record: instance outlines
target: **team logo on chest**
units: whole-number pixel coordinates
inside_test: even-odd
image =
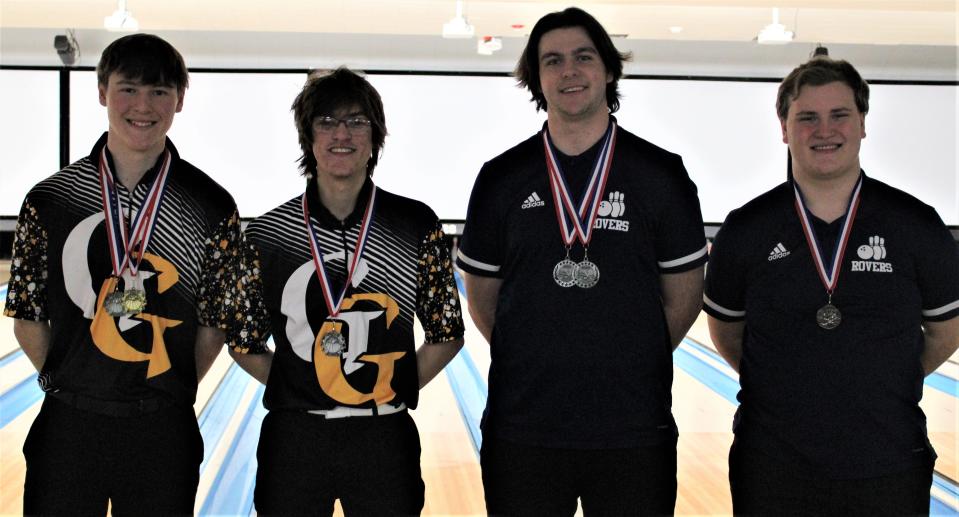
[[[109,277],[103,281],[98,294],[92,288],[92,279],[87,258],[87,251],[94,230],[106,220],[103,212],[96,212],[80,222],[71,232],[64,245],[63,257],[64,285],[70,300],[82,311],[85,318],[92,320],[90,330],[93,342],[99,351],[114,360],[126,362],[139,362],[148,361],[147,378],[152,378],[169,370],[171,366],[164,338],[164,331],[183,322],[143,311],[136,314],[115,316],[108,313],[104,305],[106,297],[117,290],[119,283],[130,285],[137,281],[129,271],[125,271],[121,277]],[[178,282],[179,276],[177,269],[172,263],[158,256],[144,252],[142,257],[155,271],[139,271],[143,280],[156,277],[156,295],[162,294]],[[123,333],[143,323],[150,325],[153,337],[149,352],[140,351],[124,339]]]
[[[598,216],[594,224],[594,229],[601,229],[625,232],[629,232],[629,221],[620,219],[625,213],[626,206],[624,193],[617,191],[609,192],[608,199],[601,202],[598,211]]]
[[[889,273],[893,273],[893,266],[891,263],[882,261],[887,257],[887,251],[884,238],[877,235],[868,237],[868,244],[863,244],[857,248],[857,255],[861,260],[853,260],[851,264],[853,272],[866,272]]]
[[[360,405],[373,400],[378,405],[392,401],[397,395],[391,387],[395,362],[407,354],[401,351],[378,354],[368,354],[369,335],[372,326],[381,325],[389,330],[399,313],[398,303],[389,295],[382,293],[356,293],[343,299],[335,317],[324,320],[317,332],[313,330],[308,319],[306,303],[307,287],[316,271],[314,261],[310,260],[301,265],[286,282],[281,298],[281,311],[287,318],[285,331],[294,353],[304,361],[313,363],[318,384],[327,396],[343,405]],[[347,378],[357,370],[376,367],[376,381],[371,391],[358,390]],[[333,333],[343,336],[344,344],[342,354],[328,354],[323,349],[323,339]],[[369,274],[369,263],[361,257],[357,261],[349,284],[357,288]],[[354,255],[339,251],[322,255],[325,262],[344,260],[348,262],[354,261]]]

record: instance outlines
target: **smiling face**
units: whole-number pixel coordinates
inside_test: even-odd
[[[313,152],[319,181],[344,181],[363,183],[367,174],[367,165],[372,153],[372,133],[369,126],[356,128],[351,131],[343,121],[350,118],[368,118],[356,104],[347,108],[338,109],[329,115],[341,121],[332,131],[322,130],[314,120],[313,127]]]
[[[108,141],[110,151],[116,155],[130,154],[137,155],[159,155],[165,147],[165,138],[172,124],[175,114],[181,111],[183,104],[183,93],[172,86],[150,85],[144,84],[138,80],[128,78],[120,73],[113,72],[106,83],[98,86],[100,103],[107,108],[109,124]]]
[[[836,81],[818,86],[805,85],[799,91],[799,95],[791,101],[786,119],[781,121],[784,143],[788,144],[792,156],[793,172],[797,180],[818,181],[854,177],[858,175],[860,170],[859,154],[862,140],[865,136],[864,116],[857,107],[852,89],[843,82]]]
[[[547,104],[547,113],[551,120],[556,118],[570,122],[585,120],[595,117],[606,117],[609,111],[606,96],[606,85],[612,81],[613,77],[607,70],[595,46],[584,29],[580,27],[565,27],[546,32],[542,37],[539,44],[539,67],[540,87]]]

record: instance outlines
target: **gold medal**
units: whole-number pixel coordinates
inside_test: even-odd
[[[146,309],[147,301],[145,291],[138,289],[131,289],[123,292],[123,308],[126,314],[131,315],[139,314]]]

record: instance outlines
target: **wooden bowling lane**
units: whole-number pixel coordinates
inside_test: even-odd
[[[420,393],[419,407],[411,413],[419,430],[422,450],[421,457],[422,476],[425,484],[426,500],[423,515],[485,515],[485,508],[478,456],[458,407],[456,397],[445,372],[440,372]],[[474,345],[477,338],[482,339],[469,321],[465,341]],[[418,324],[415,328],[415,339],[417,343],[423,343],[423,334]]]

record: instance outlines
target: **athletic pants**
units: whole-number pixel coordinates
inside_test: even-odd
[[[799,516],[884,516],[928,515],[929,511],[933,464],[907,470],[891,475],[871,478],[834,480],[798,472],[787,462],[773,458],[756,448],[747,448],[734,441],[729,458],[730,470],[729,474],[734,514],[739,515]]]
[[[106,515],[109,499],[113,516],[174,515],[192,515],[203,452],[203,446],[193,408],[168,405],[134,415],[113,416],[80,409],[48,394],[25,440],[23,451],[26,461],[26,476],[24,490],[24,515]],[[98,408],[109,409],[110,402],[96,402]],[[129,408],[131,403],[114,405]]]
[[[327,419],[321,415],[292,411],[270,411],[264,419],[257,452],[258,468],[256,478],[255,505],[259,515],[299,515],[332,516],[335,498],[340,500],[346,516],[419,515],[424,505],[424,488],[420,468],[420,442],[415,424],[407,411],[386,415]]]
[[[585,516],[622,516],[673,515],[676,498],[676,440],[657,446],[621,449],[581,450],[546,448],[522,445],[487,436],[483,440],[481,455],[482,474],[487,511],[491,516],[573,516],[580,498]]]

